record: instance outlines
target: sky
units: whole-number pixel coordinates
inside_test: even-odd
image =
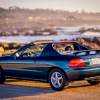
[[[100,12],[100,0],[0,0],[0,7],[7,8],[10,6],[18,6],[22,8],[28,8],[32,9],[39,8],[48,9],[46,8],[50,9],[54,9],[54,10],[58,9],[63,10],[75,11],[79,10],[78,11],[84,10],[90,12]]]

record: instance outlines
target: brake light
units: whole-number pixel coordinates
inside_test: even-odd
[[[73,59],[69,62],[68,66],[69,64],[69,67],[76,68],[85,67],[86,65],[84,60],[82,59]]]

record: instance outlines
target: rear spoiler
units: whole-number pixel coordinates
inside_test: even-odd
[[[87,50],[75,51],[73,54],[77,55],[78,56],[92,55],[100,55],[100,49],[98,50]]]

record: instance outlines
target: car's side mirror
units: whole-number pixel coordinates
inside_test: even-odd
[[[14,55],[17,57],[21,56],[17,53]]]

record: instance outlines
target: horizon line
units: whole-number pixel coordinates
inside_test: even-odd
[[[86,13],[100,13],[100,11],[89,11],[84,9],[78,10],[73,10],[61,9],[55,8],[57,9],[53,8],[40,8],[42,7],[38,8],[40,7],[34,8],[22,7],[14,5],[15,6],[4,7],[0,7],[1,8],[6,9],[6,10],[10,8],[11,7],[17,7],[21,9],[25,9],[34,10],[38,9],[45,10],[60,11],[64,11],[68,12],[66,11],[70,12],[74,12],[83,13],[81,12]]]

